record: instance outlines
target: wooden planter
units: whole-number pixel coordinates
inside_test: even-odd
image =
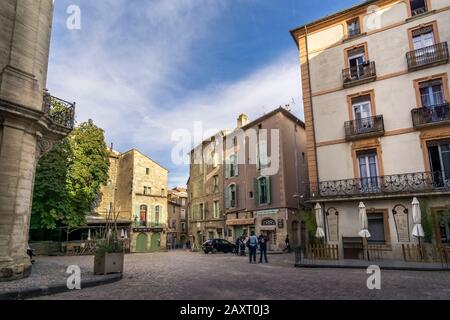
[[[124,259],[124,252],[119,253],[107,253],[103,255],[95,255],[94,266],[94,275],[102,274],[102,275],[114,273],[123,273]]]

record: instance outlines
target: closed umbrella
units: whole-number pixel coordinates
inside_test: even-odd
[[[88,229],[88,236],[87,240],[90,241],[91,241],[91,231],[92,230]]]
[[[364,238],[364,244],[366,247],[367,259],[370,260],[369,251],[367,243],[367,238],[370,238],[371,236],[370,232],[368,230],[368,220],[366,210],[366,208],[363,202],[360,202],[359,207],[359,219],[360,229],[359,233],[360,237]]]
[[[318,202],[315,207],[315,214],[317,227],[316,234],[315,233],[316,238],[323,238],[325,237],[324,228],[324,222],[322,208]]]
[[[359,207],[359,218],[360,230],[358,234],[363,238],[370,238],[371,236],[370,232],[368,230],[368,221],[367,217],[366,208],[363,202],[360,202]]]
[[[423,228],[421,224],[421,211],[419,202],[416,196],[413,200],[412,205],[412,211],[413,219],[414,227],[413,225],[412,235],[418,238],[419,238],[419,244],[420,242],[420,237],[424,237],[424,233]]]

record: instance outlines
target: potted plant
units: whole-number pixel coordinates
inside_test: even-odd
[[[96,248],[96,252],[94,260],[94,275],[100,274],[123,273],[124,263],[124,257],[125,253],[123,243],[118,236],[117,222],[118,214],[116,217],[111,209],[109,214],[107,214],[105,228],[100,231],[100,239],[97,240]]]

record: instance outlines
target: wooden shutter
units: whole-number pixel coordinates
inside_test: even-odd
[[[267,203],[270,204],[271,202],[271,192],[270,177],[266,177],[265,180],[266,178],[267,194]]]
[[[227,187],[225,191],[225,206],[226,208],[230,208],[231,207],[230,203],[231,199],[231,193],[230,195],[231,191],[230,186],[227,186]]]
[[[230,178],[230,159],[228,158],[226,158],[225,163],[225,178],[228,179]]]
[[[238,187],[239,186],[235,185],[235,208],[238,208],[239,204],[238,203],[238,196],[239,198],[238,194],[239,195],[238,191]]]
[[[154,205],[152,205],[151,208],[151,223],[154,224],[156,223],[155,218],[156,209]]]

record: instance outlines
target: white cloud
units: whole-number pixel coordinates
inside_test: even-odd
[[[83,5],[84,1],[80,1],[83,16],[82,29],[78,34],[67,31],[69,39],[54,38],[48,76],[51,93],[77,102],[77,120],[81,122],[91,118],[106,131],[107,140],[114,142],[119,149],[138,148],[172,170],[171,184],[177,185],[186,183],[188,169],[175,167],[170,161],[171,150],[174,144],[171,140],[172,131],[181,128],[192,130],[194,121],[202,121],[206,129],[234,128],[236,117],[241,113],[246,113],[253,119],[295,99],[295,115],[301,116],[299,69],[295,48],[240,80],[210,86],[186,95],[182,98],[167,97],[167,101],[171,101],[171,106],[161,105],[161,94],[179,89],[179,76],[191,64],[194,43],[210,35],[208,29],[213,19],[219,15],[226,2],[201,0],[139,2],[140,6],[129,4],[127,0],[105,0]]]

